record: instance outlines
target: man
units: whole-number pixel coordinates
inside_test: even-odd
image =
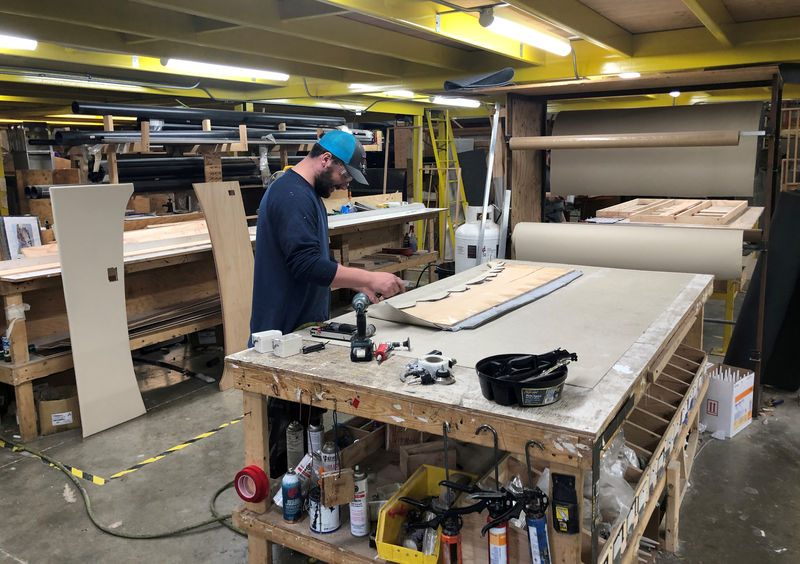
[[[367,271],[338,264],[329,257],[327,214],[321,198],[327,198],[337,186],[348,185],[353,178],[366,185],[366,180],[360,169],[365,159],[364,149],[351,133],[335,130],[325,134],[302,161],[287,171],[270,185],[261,201],[258,212],[255,258],[254,284],[251,319],[251,333],[274,329],[289,333],[308,323],[326,321],[330,316],[330,288],[350,288],[364,293],[374,302],[405,291],[403,281],[393,274]],[[290,421],[301,417],[298,404],[270,398],[269,410],[270,426],[270,474],[275,478],[286,471],[285,429]],[[301,423],[307,424],[308,414],[304,412]]]

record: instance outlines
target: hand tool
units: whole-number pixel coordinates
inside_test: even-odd
[[[372,360],[373,356],[373,342],[367,335],[366,312],[371,300],[365,294],[360,292],[353,297],[352,306],[356,312],[357,328],[356,332],[351,339],[351,352],[350,357],[352,362],[368,362]]]
[[[450,369],[457,363],[456,359],[443,356],[440,350],[435,350],[422,357],[406,365],[400,376],[401,381],[410,384],[420,384],[425,385],[436,384],[449,385],[454,383],[455,379]]]
[[[316,343],[311,345],[307,345],[302,348],[302,354],[306,354],[322,350],[325,348],[326,343]]]
[[[404,347],[410,351],[411,349],[410,342],[410,338],[408,338],[403,342],[393,342],[381,343],[377,348],[375,352],[375,357],[379,364],[380,363],[388,358],[389,354],[395,349],[400,347]]]
[[[334,322],[330,322],[317,327],[310,328],[310,332],[311,336],[335,340],[350,341],[352,337],[357,331],[357,326],[352,324]],[[376,330],[373,324],[366,325],[366,336],[370,337],[374,335]]]

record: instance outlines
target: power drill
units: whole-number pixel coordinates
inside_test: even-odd
[[[352,362],[367,362],[372,360],[373,356],[373,342],[367,335],[366,311],[370,303],[369,298],[363,293],[357,293],[352,300],[352,306],[356,313],[356,323],[357,329],[351,340],[351,348],[350,357]]]

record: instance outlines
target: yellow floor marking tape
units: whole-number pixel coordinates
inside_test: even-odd
[[[216,428],[196,436],[157,455],[141,462],[127,469],[117,473],[106,479],[66,464],[63,464],[73,475],[97,485],[105,485],[110,481],[121,477],[131,473],[143,467],[166,457],[167,455],[180,450],[202,439],[213,435],[223,429],[241,421],[244,416],[225,423]],[[0,447],[9,449],[15,452],[28,452],[22,448],[15,445],[0,437]]]

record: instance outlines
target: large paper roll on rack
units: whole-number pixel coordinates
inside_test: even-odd
[[[742,260],[742,230],[681,227],[626,225],[563,224],[555,223],[519,223],[514,230],[512,239],[517,259],[527,261],[583,265],[642,270],[712,274],[721,280],[735,280],[741,278]]]
[[[551,154],[550,191],[556,194],[662,196],[667,197],[713,197],[752,196],[759,136],[744,134],[737,146],[604,148],[553,150]],[[553,136],[636,134],[679,132],[717,133],[734,130],[747,133],[759,130],[762,105],[761,101],[688,106],[590,111],[564,111],[557,116],[552,132]]]

